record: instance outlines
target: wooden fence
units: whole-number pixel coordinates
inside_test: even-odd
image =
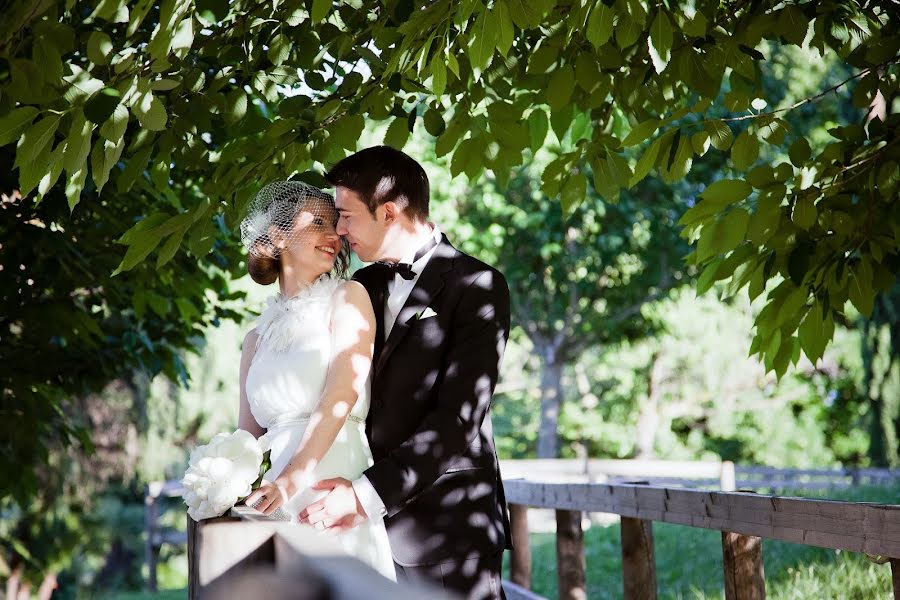
[[[762,538],[869,554],[889,563],[893,574],[894,597],[900,600],[900,506],[780,497],[737,492],[723,492],[633,484],[543,482],[522,479],[504,481],[512,518],[514,540],[528,540],[528,507],[556,509],[559,600],[582,600],[586,598],[585,563],[581,517],[583,511],[619,514],[621,518],[622,579],[625,600],[649,600],[657,597],[652,523],[656,521],[721,531],[726,599],[756,600],[766,598],[762,556]],[[517,543],[511,555],[511,581],[520,587],[531,589],[531,558],[528,544]]]
[[[690,489],[698,486],[730,491],[740,488],[767,489],[814,489],[862,484],[884,484],[900,481],[900,470],[872,469],[779,469],[763,467],[736,466],[728,462],[696,462],[629,460],[503,460],[501,463],[516,539],[528,539],[528,507],[556,509],[560,599],[584,598],[584,562],[581,512],[615,513],[622,516],[622,550],[626,598],[655,598],[655,574],[652,556],[652,520],[723,530],[723,557],[726,567],[726,598],[758,598],[740,593],[734,589],[763,589],[760,538],[780,539],[831,548],[842,548],[894,558],[900,557],[900,525],[896,523],[898,507],[795,499],[751,494],[726,494]],[[182,495],[182,489],[178,481],[151,482],[145,501],[147,588],[156,590],[156,566],[161,544],[190,545],[189,534],[158,526],[165,499]],[[540,600],[531,591],[530,548],[520,542],[512,556],[510,580],[503,583],[510,600]],[[894,528],[883,534],[883,541],[893,543],[890,552],[878,552],[867,535],[854,542],[864,530],[848,526],[833,532],[836,523],[847,521],[834,513],[846,505],[851,514],[858,515],[861,507],[868,507],[868,527],[878,519]],[[831,544],[847,530],[853,547]],[[896,590],[900,568],[892,561]],[[750,511],[743,520],[738,513],[745,509]],[[759,568],[751,577],[748,565]],[[640,478],[642,485],[627,483]],[[822,532],[814,526],[819,521]],[[642,587],[640,581],[652,582]]]

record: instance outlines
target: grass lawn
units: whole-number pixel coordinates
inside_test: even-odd
[[[768,540],[762,544],[768,598],[772,600],[876,600],[892,598],[890,566],[872,563],[864,555]],[[655,522],[654,537],[659,598],[669,600],[724,599],[721,540],[721,532]],[[595,526],[585,532],[588,596],[591,600],[622,599],[620,528],[617,524],[606,527]],[[557,599],[555,533],[540,533],[531,535],[533,582],[534,591],[550,599]],[[900,503],[900,488],[860,488],[852,490],[826,493],[832,499],[889,503]],[[824,497],[805,492],[804,497]],[[783,493],[779,495],[801,495]]]

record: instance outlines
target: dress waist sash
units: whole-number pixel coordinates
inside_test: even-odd
[[[311,419],[311,413],[305,411],[304,413],[288,414],[278,415],[271,420],[267,428],[281,427],[286,426],[300,424],[307,422]],[[365,418],[350,414],[347,418],[347,422],[361,425],[365,425]]]

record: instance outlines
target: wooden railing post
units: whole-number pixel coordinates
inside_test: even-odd
[[[764,600],[766,596],[763,561],[762,556],[762,538],[723,531],[722,536],[724,579],[726,600]]]
[[[900,600],[900,559],[894,558],[890,558],[890,564],[892,572],[893,594],[895,600]]]
[[[152,486],[145,497],[145,515],[144,513],[146,539],[145,546],[145,563],[148,569],[147,582],[147,590],[153,592],[157,592],[157,574],[158,548],[156,544],[158,512],[156,489],[155,491]]]
[[[586,600],[585,563],[583,532],[581,526],[581,511],[556,510],[557,536],[556,545],[557,549],[558,593],[559,600]]]
[[[621,517],[621,546],[622,554],[624,599],[629,600],[655,600],[657,596],[657,589],[652,525],[652,521]]]
[[[723,491],[736,491],[736,479],[735,466],[732,461],[723,461],[721,465],[720,482],[720,489]]]
[[[510,557],[510,581],[527,590],[531,590],[532,580],[531,551],[529,542],[528,507],[520,504],[509,504],[512,541],[513,546]]]

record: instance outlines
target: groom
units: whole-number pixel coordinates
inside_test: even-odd
[[[471,599],[504,599],[499,577],[503,550],[510,547],[510,528],[488,410],[510,327],[509,291],[504,277],[497,270],[455,249],[437,227],[429,223],[429,180],[421,165],[404,153],[384,145],[363,150],[338,162],[325,177],[336,188],[337,230],[363,261],[375,263],[358,271],[354,276],[370,293],[377,321],[371,403],[366,428],[375,462],[358,480],[330,479],[316,485],[331,492],[302,511],[301,520],[319,527],[339,530],[355,526],[371,515],[384,516],[399,580],[429,581]]]

